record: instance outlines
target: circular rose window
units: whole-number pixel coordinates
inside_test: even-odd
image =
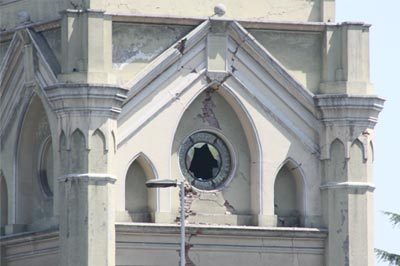
[[[208,132],[197,132],[188,137],[180,147],[179,156],[179,161],[181,170],[186,179],[195,187],[202,190],[213,190],[218,188],[226,182],[231,173],[231,168],[232,164],[229,149],[223,140],[215,134]]]

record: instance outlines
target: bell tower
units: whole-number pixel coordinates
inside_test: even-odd
[[[180,246],[185,243],[185,258],[189,265],[214,265],[373,266],[373,185],[374,129],[385,100],[375,95],[369,76],[369,25],[358,22],[335,23],[335,0],[254,0],[250,2],[235,0],[137,1],[129,0],[0,0],[0,203],[1,265],[115,266],[120,265],[177,265]],[[146,182],[151,179],[186,182],[185,219],[181,218],[179,191],[175,187],[147,189]],[[179,239],[179,225],[186,225],[186,240]]]

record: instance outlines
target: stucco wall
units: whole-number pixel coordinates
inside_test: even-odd
[[[60,28],[56,28],[56,29],[49,30],[41,32],[42,36],[43,35],[47,42],[49,46],[52,50],[55,56],[59,63],[61,62],[61,30]]]
[[[267,261],[270,266],[319,266],[323,265],[324,243],[327,232],[316,229],[283,229],[275,230],[268,228],[213,227],[196,226],[187,228],[187,262],[191,262],[198,266],[218,265],[222,266],[241,265],[250,265],[263,266]],[[171,225],[119,224],[116,224],[116,265],[160,265],[164,266],[177,265],[179,258],[179,227]],[[58,231],[30,233],[24,235],[2,238],[0,245],[2,252],[1,261],[4,266],[28,266],[59,265],[60,260]]]
[[[266,228],[216,227],[195,226],[187,228],[187,242],[186,261],[192,265],[200,266],[219,265],[217,266],[247,265],[262,266],[266,265],[275,266],[319,266],[324,265],[324,245],[325,233],[316,229],[301,229],[275,230]],[[178,226],[162,225],[149,226],[139,225],[117,224],[116,252],[117,256],[116,265],[161,265],[166,266],[178,264],[179,235]]]
[[[89,8],[114,13],[161,16],[202,17],[208,17],[214,15],[214,6],[219,3],[223,3],[228,8],[225,17],[239,19],[260,19],[282,21],[323,21],[334,20],[334,1],[320,0],[253,0],[251,4],[238,0],[209,0],[203,1],[189,0],[185,1],[173,0],[140,1],[126,0],[74,0],[70,1],[66,0],[38,0],[34,2],[27,0],[18,0],[16,1],[4,0],[0,2],[0,25],[2,29],[9,29],[15,27],[20,21],[17,14],[22,11],[28,12],[31,21],[36,22],[55,19],[59,18],[59,12],[68,8],[78,9]]]
[[[254,0],[250,3],[237,0],[210,0],[202,1],[200,5],[199,2],[194,0],[184,1],[171,0],[143,1],[133,3],[132,1],[126,0],[115,1],[107,0],[105,4],[109,12],[117,12],[123,8],[130,13],[142,14],[163,15],[190,16],[210,16],[214,13],[213,9],[216,4],[221,3],[225,4],[227,8],[226,17],[233,17],[237,19],[260,19],[302,21],[319,21],[321,13],[321,4],[323,0],[259,0]]]
[[[129,23],[118,23],[114,22],[112,25],[112,58],[113,70],[117,77],[119,83],[123,83],[128,81],[134,77],[137,73],[147,66],[149,62],[150,62],[167,49],[174,43],[192,30],[193,26],[165,25],[139,24]]]
[[[321,80],[322,68],[322,61],[321,57],[322,53],[322,34],[318,33],[300,32],[278,31],[254,30],[249,31],[297,80],[305,87],[314,93],[318,93]]]
[[[8,48],[10,44],[10,41],[5,41],[7,42],[1,42],[0,45],[0,64],[1,64],[4,58]]]

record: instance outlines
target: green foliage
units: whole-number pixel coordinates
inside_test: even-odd
[[[389,216],[390,221],[392,222],[394,226],[396,226],[400,225],[400,214],[398,214],[391,212],[382,212],[386,215]]]
[[[395,254],[387,252],[383,250],[377,249],[375,249],[375,253],[376,253],[380,261],[381,260],[389,263],[392,265],[400,266],[400,255]]]
[[[386,251],[378,249],[375,249],[375,253],[376,253],[379,260],[382,261],[388,262],[391,265],[400,266],[400,255],[396,254],[390,253]],[[393,223],[393,226],[397,226],[400,225],[400,215],[395,213],[389,212],[382,212],[386,215],[389,216],[389,220]]]

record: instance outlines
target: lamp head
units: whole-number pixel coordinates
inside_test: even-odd
[[[162,188],[171,187],[175,187],[178,185],[178,181],[177,180],[163,179],[153,179],[146,182],[146,187],[151,188]]]

